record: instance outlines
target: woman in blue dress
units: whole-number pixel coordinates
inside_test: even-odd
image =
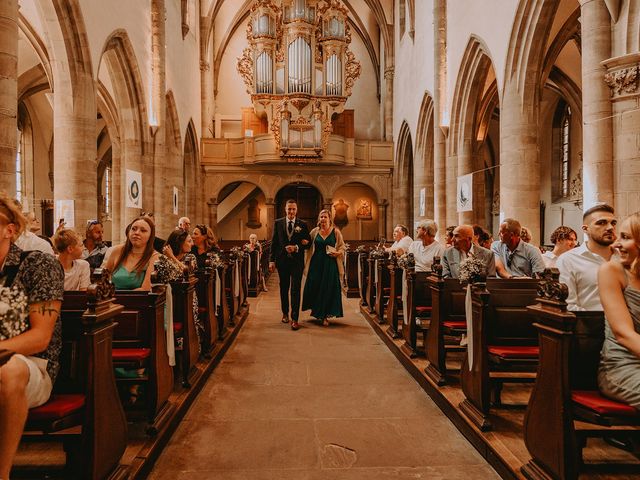
[[[311,247],[307,252],[305,264],[305,271],[306,281],[304,289],[302,311],[311,310],[312,316],[322,321],[324,327],[329,325],[328,317],[343,317],[342,298],[342,279],[344,274],[343,261],[345,246],[341,232],[333,224],[329,210],[321,210],[318,219],[318,226],[310,232],[311,242]]]
[[[602,347],[598,377],[599,388],[604,395],[632,406],[640,410],[640,212],[632,215],[625,219],[620,228],[620,235],[614,246],[619,251],[619,256],[602,265],[598,273],[598,283],[600,296],[606,319],[605,326],[605,339]]]
[[[153,270],[153,266],[158,257],[158,253],[153,249],[153,238],[155,238],[155,225],[152,219],[147,216],[143,216],[134,220],[127,229],[127,239],[125,243],[114,248],[106,263],[106,268],[112,272],[112,280],[116,289],[133,290],[151,290],[151,274]]]

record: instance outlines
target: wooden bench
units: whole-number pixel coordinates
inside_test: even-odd
[[[345,274],[346,294],[347,298],[356,298],[360,297],[359,270],[358,265],[360,254],[357,250],[352,250],[350,245],[348,245],[346,251]]]
[[[446,384],[446,358],[447,352],[464,351],[465,347],[460,347],[460,339],[462,334],[466,333],[465,296],[465,289],[457,279],[443,277],[443,269],[439,258],[435,258],[432,267],[432,274],[425,279],[427,283],[431,297],[431,319],[425,342],[426,356],[429,362],[424,372],[439,386]],[[453,338],[452,342],[446,343],[446,337]]]
[[[374,266],[376,274],[374,278],[375,282],[375,289],[374,312],[377,318],[378,323],[382,324],[386,322],[385,313],[385,307],[390,291],[390,279],[389,270],[387,266],[389,261],[389,253],[382,250],[375,250],[372,254],[375,261]]]
[[[210,358],[210,353],[214,346],[218,338],[218,326],[216,316],[214,295],[216,278],[215,271],[210,262],[208,260],[204,268],[195,271],[195,275],[198,281],[196,287],[196,292],[198,296],[199,308],[199,316],[204,328],[204,335],[201,341],[203,355]]]
[[[135,418],[142,408],[149,424],[147,430],[148,434],[155,435],[169,418],[175,406],[167,401],[173,389],[174,380],[172,368],[169,364],[167,352],[167,339],[165,329],[165,317],[166,287],[157,285],[152,292],[140,291],[116,290],[116,301],[125,307],[117,319],[118,323],[114,335],[113,361],[115,366],[128,370],[146,368],[144,376],[132,378],[118,378],[117,381],[123,388],[131,385],[142,385],[144,389],[144,401],[141,405],[135,404],[125,410]]]
[[[492,428],[489,416],[493,391],[495,404],[500,404],[500,391],[503,383],[508,382],[522,383],[534,381],[538,360],[538,335],[526,308],[535,301],[539,282],[535,279],[515,279],[511,280],[491,278],[484,283],[479,282],[472,286],[473,312],[468,341],[473,351],[473,358],[469,354],[469,345],[461,369],[461,386],[466,398],[460,405],[462,412],[482,430],[488,430]]]
[[[405,308],[402,304],[402,288],[403,270],[399,264],[395,252],[391,252],[386,264],[387,274],[389,278],[389,287],[386,305],[384,307],[385,311],[384,316],[388,322],[387,334],[395,339],[401,337],[400,328],[400,307]]]
[[[604,336],[604,312],[567,312],[566,300],[568,292],[566,286],[558,282],[559,274],[558,269],[548,269],[543,275],[536,304],[528,307],[539,335],[540,354],[537,377],[530,399],[524,421],[524,437],[527,448],[532,458],[521,470],[528,479],[546,479],[573,480],[578,478],[582,465],[582,450],[588,437],[605,437],[623,439],[631,437],[640,443],[640,412],[631,406],[602,396],[597,388],[597,373]]]
[[[217,306],[216,317],[217,317],[219,340],[223,340],[227,334],[227,329],[231,324],[231,314],[228,301],[226,296],[227,286],[227,277],[228,263],[224,260],[216,265],[215,264],[217,288],[214,284],[215,289],[213,293],[217,292],[217,297],[214,302]]]
[[[368,306],[367,298],[369,274],[368,249],[364,246],[359,246],[356,251],[358,253],[359,273],[358,283],[360,299],[360,305],[364,306]]]
[[[252,252],[248,252],[247,270],[248,270],[248,285],[247,297],[257,297],[262,290],[262,278],[260,264],[261,256],[256,248]]]
[[[420,353],[418,345],[418,338],[421,333],[425,339],[423,346],[426,350],[426,336],[431,324],[432,303],[430,287],[427,281],[431,274],[427,272],[416,272],[413,254],[408,254],[400,263],[404,266],[405,276],[406,304],[403,308],[404,312],[402,330],[403,337],[405,341],[401,348],[407,354],[412,358],[417,357]]]
[[[96,269],[93,276],[94,283],[84,292],[65,292],[61,313],[63,346],[60,357],[60,369],[50,400],[45,405],[30,409],[24,435],[32,439],[38,436],[45,440],[62,440],[65,445],[67,478],[99,479],[110,478],[126,478],[126,469],[119,467],[119,462],[127,446],[127,424],[124,412],[118,397],[112,359],[112,342],[115,325],[114,319],[124,310],[123,306],[113,303],[114,287],[107,272]],[[8,357],[0,352],[0,362]]]
[[[182,338],[182,348],[176,352],[179,359],[182,386],[186,388],[191,388],[189,377],[199,357],[199,343],[194,316],[193,304],[195,291],[197,280],[192,270],[186,270],[184,278],[170,282],[173,301],[173,321],[175,334]]]
[[[365,296],[365,304],[366,310],[370,313],[374,313],[375,309],[376,295],[375,271],[377,267],[375,258],[372,255],[373,251],[369,251],[367,259],[367,272],[368,272],[366,289]]]

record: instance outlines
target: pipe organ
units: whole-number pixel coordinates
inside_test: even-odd
[[[361,66],[349,48],[351,36],[348,20],[348,12],[341,0],[254,0],[247,29],[248,46],[238,60],[237,69],[244,81],[257,114],[267,116],[270,131],[280,156],[291,161],[315,161],[321,159],[331,133],[331,119],[333,115],[342,112],[356,80],[360,75]]]

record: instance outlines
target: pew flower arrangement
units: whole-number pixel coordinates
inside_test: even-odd
[[[415,258],[413,253],[405,253],[399,257],[397,263],[400,268],[407,269],[414,268],[415,266]]]
[[[207,254],[208,259],[210,262],[212,268],[216,268],[223,265],[223,261],[221,257],[218,253],[211,252]]]
[[[155,271],[155,282],[165,284],[183,277],[184,273],[184,269],[164,255],[160,255],[158,260],[154,263]]]
[[[27,318],[27,311],[28,307],[27,298],[23,291],[19,289],[11,287],[0,287],[0,340],[6,340],[19,335],[28,329]]]
[[[484,275],[485,265],[479,258],[473,256],[469,256],[459,264],[458,277],[461,284],[471,284],[481,279]]]

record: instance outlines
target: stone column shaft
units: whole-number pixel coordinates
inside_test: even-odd
[[[202,138],[214,138],[214,128],[213,117],[214,113],[213,72],[211,67],[212,59],[212,47],[210,39],[206,37],[207,33],[207,21],[203,17],[200,22],[201,26],[201,51],[200,60],[201,82],[201,134]]]
[[[434,178],[433,189],[434,201],[434,219],[439,227],[438,238],[442,238],[442,234],[447,226],[447,191],[446,186],[447,182],[446,169],[446,137],[440,125],[448,119],[443,118],[447,100],[446,95],[447,70],[446,55],[446,29],[447,25],[446,16],[446,0],[435,0],[434,5],[434,73],[435,77],[434,82],[435,87],[434,98],[434,151],[433,156]]]
[[[392,64],[385,69],[384,79],[385,77],[385,99],[384,110],[385,132],[385,141],[389,142],[393,142],[393,98],[394,90],[393,86],[394,76],[394,68]]]
[[[0,189],[14,197],[16,190],[16,172],[15,167],[17,144],[17,81],[18,59],[18,0],[2,0],[0,4]]]
[[[614,187],[613,152],[612,108],[609,89],[603,80],[606,70],[601,62],[611,57],[611,19],[604,0],[581,0],[582,75],[583,135],[583,210],[588,209],[598,202],[614,204],[613,191]]]

